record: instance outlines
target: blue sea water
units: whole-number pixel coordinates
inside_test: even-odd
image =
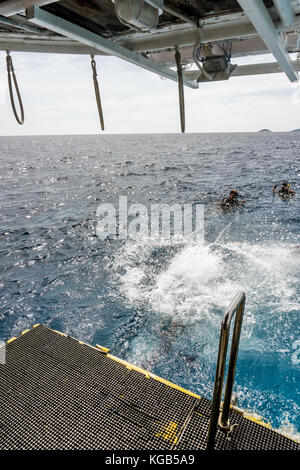
[[[255,134],[121,135],[25,137],[0,137],[1,170],[0,175],[1,218],[0,256],[1,264],[0,339],[6,340],[38,322],[87,342],[110,347],[112,353],[211,399],[215,372],[221,317],[236,291],[245,290],[247,298],[236,376],[235,389],[240,407],[251,410],[267,418],[275,428],[286,428],[296,434],[300,432],[300,337],[299,333],[300,223],[300,133],[261,133]],[[117,206],[119,195],[127,195],[129,203],[155,204],[196,203],[205,205],[205,240],[184,237],[165,240],[100,240],[96,235],[96,208],[106,201]],[[232,188],[237,188],[247,203],[243,210],[220,214],[214,204]],[[272,186],[287,179],[299,194],[288,202],[272,196]]]

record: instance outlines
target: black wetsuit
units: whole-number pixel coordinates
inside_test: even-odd
[[[219,203],[222,209],[227,209],[236,208],[242,206],[242,204],[237,198],[237,197],[232,198],[224,197]]]
[[[278,191],[279,196],[283,198],[287,198],[291,197],[295,195],[294,191],[291,191],[289,188],[283,187]]]

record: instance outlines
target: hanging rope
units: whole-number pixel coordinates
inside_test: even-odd
[[[15,117],[18,123],[21,125],[24,123],[24,110],[22,100],[19,89],[16,76],[14,70],[12,59],[10,55],[10,51],[6,51],[7,56],[6,58],[8,78],[8,82],[10,98],[12,109]],[[20,111],[20,117],[16,109],[13,91],[13,85],[14,85],[16,93],[18,100]]]
[[[94,58],[94,54],[91,54],[91,65],[93,73],[93,78],[95,93],[98,111],[100,123],[102,131],[104,131],[104,120],[101,102],[99,87],[97,76],[96,62],[95,62]]]
[[[183,78],[181,60],[181,56],[178,48],[176,45],[175,50],[175,59],[177,67],[178,84],[179,102],[180,114],[181,130],[183,134],[185,131],[185,110],[184,97]]]

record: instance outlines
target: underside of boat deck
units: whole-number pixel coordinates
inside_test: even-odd
[[[210,401],[187,391],[182,388],[110,355],[108,350],[95,348],[41,325],[37,325],[16,338],[9,340],[6,346],[6,363],[0,366],[0,450],[94,449],[117,450],[205,450],[211,405]],[[229,441],[221,430],[217,432],[215,448],[222,450],[300,450],[300,445],[263,425],[245,418],[236,412],[230,412],[231,424],[237,424]]]

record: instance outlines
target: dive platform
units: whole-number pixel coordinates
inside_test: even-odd
[[[6,363],[0,366],[0,450],[98,450],[202,450],[207,448],[207,437],[212,405],[210,401],[111,355],[107,348],[94,347],[41,325],[35,325],[32,329],[24,331],[21,335],[8,341],[6,345]],[[231,409],[229,416],[233,431],[227,434],[218,427],[215,438],[214,448],[218,450],[300,450],[299,444],[271,429],[269,425],[258,419],[251,418]]]

